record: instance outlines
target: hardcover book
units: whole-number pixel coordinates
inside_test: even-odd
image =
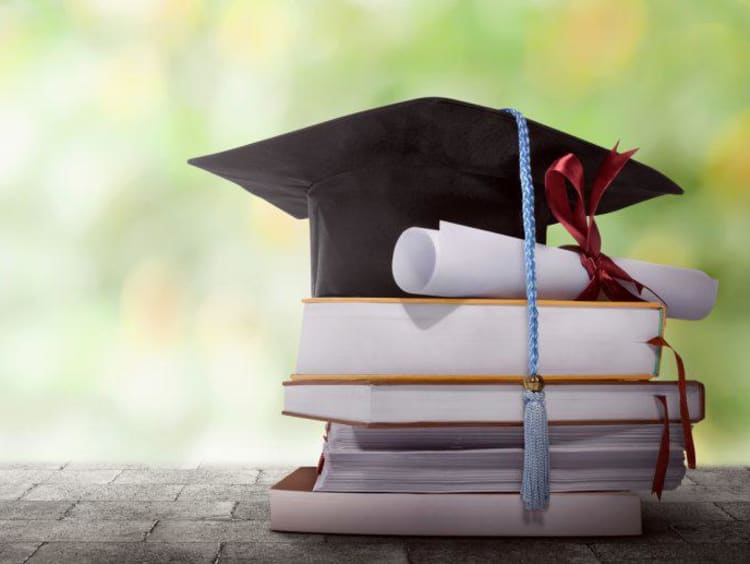
[[[519,427],[361,428],[331,424],[324,444],[322,471],[315,484],[314,491],[451,493],[458,492],[516,492],[520,491],[523,456],[523,433]],[[652,489],[661,447],[663,425],[611,425],[557,426],[550,429],[550,484],[552,492],[589,491],[647,491]],[[675,489],[685,476],[682,433],[678,424],[670,427],[668,449],[664,457],[665,468],[663,489]]]
[[[622,492],[552,493],[548,511],[530,516],[517,493],[507,494],[500,493],[478,494],[469,493],[439,494],[387,493],[381,494],[313,492],[312,488],[316,478],[315,468],[303,466],[270,488],[271,530],[281,531],[338,534],[436,536],[620,536],[641,534],[641,499],[635,494]]]
[[[427,383],[400,381],[289,381],[284,383],[284,414],[363,426],[411,425],[416,426],[469,424],[520,425],[523,419],[523,406],[519,384],[489,380],[464,382],[455,380]],[[551,383],[545,389],[549,425],[584,423],[660,423],[664,416],[660,396],[666,401],[670,418],[673,422],[680,421],[680,391],[678,382],[625,382]],[[693,423],[704,418],[704,388],[700,382],[688,381],[686,385],[687,416]]]
[[[314,378],[399,377],[434,376],[438,375],[480,377],[520,377],[527,372],[527,305],[523,300],[391,299],[319,299],[305,299],[302,329],[295,379]],[[659,374],[660,348],[649,344],[648,340],[664,335],[664,307],[657,303],[635,302],[626,303],[540,301],[539,313],[541,362],[539,369],[546,379],[578,377],[585,378],[648,379]]]

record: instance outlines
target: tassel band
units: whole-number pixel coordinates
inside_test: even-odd
[[[542,376],[538,375],[533,375],[524,377],[523,382],[523,386],[526,391],[535,392],[540,392],[544,389],[545,385]]]

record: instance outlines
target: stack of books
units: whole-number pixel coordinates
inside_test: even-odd
[[[519,496],[523,463],[523,406],[520,382],[526,371],[526,301],[481,299],[315,298],[306,300],[296,373],[284,385],[286,414],[326,422],[326,437],[318,468],[301,468],[271,489],[273,529],[337,533],[433,535],[619,535],[640,533],[640,498],[632,492],[677,488],[685,475],[685,439],[680,417],[684,397],[691,424],[703,419],[704,393],[701,383],[686,381],[682,397],[679,382],[650,382],[659,375],[661,348],[648,342],[664,336],[665,312],[661,303],[541,301],[539,307],[541,363],[549,422],[551,499],[548,511],[529,518]]]
[[[222,152],[191,159],[190,163],[232,181],[295,217],[310,220],[311,299],[306,301],[297,370],[285,387],[285,413],[326,422],[327,436],[318,468],[300,468],[271,489],[271,520],[273,529],[333,533],[432,535],[607,535],[640,533],[640,501],[632,491],[674,489],[685,475],[684,456],[694,464],[691,425],[703,418],[703,387],[685,380],[680,359],[678,382],[649,382],[659,375],[667,303],[670,317],[698,320],[709,313],[716,297],[716,282],[702,272],[605,256],[595,216],[683,190],[660,172],[630,159],[635,151],[609,150],[528,119],[513,109],[498,110],[442,98],[422,98],[360,112]],[[560,222],[577,244],[563,249],[544,247],[547,226]],[[536,297],[578,301],[541,301],[536,325]]]

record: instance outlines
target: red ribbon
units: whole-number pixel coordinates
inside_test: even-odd
[[[594,217],[603,195],[637,149],[618,154],[618,142],[607,155],[594,178],[587,207],[584,196],[584,178],[583,165],[575,155],[570,153],[556,160],[548,169],[545,176],[545,194],[550,210],[559,223],[571,234],[577,244],[561,247],[578,253],[582,264],[590,279],[589,283],[579,295],[577,300],[597,300],[601,292],[612,301],[644,301],[641,297],[632,293],[623,283],[631,284],[640,295],[645,287],[655,296],[664,302],[653,290],[634,279],[601,251],[601,237]],[[672,349],[677,364],[680,413],[680,420],[684,436],[686,456],[689,468],[695,468],[696,462],[692,428],[688,409],[685,370],[681,356],[661,337],[654,337],[647,344]],[[669,421],[666,400],[663,396],[656,396],[664,408],[664,426],[653,484],[653,493],[661,496],[668,463],[669,445]],[[573,186],[576,204],[571,208],[566,180]]]
[[[669,415],[666,397],[663,395],[657,395],[656,398],[663,406],[663,427],[652,486],[652,492],[660,501],[662,493],[669,461],[670,425]]]
[[[687,398],[687,387],[684,363],[681,357],[669,343],[663,337],[655,337],[647,341],[648,344],[661,347],[667,347],[673,352],[677,366],[678,378],[678,384],[680,411],[680,420],[683,431],[685,446],[686,456],[689,468],[694,469],[696,466],[696,457],[690,417]]]
[[[680,415],[680,422],[682,427],[685,445],[685,449],[688,467],[692,469],[696,468],[696,457],[690,417],[687,399],[687,388],[685,367],[682,358],[668,342],[662,337],[655,337],[646,342],[650,345],[669,348],[673,352],[677,366]],[[655,397],[662,404],[664,413],[662,437],[653,480],[652,491],[660,500],[668,466],[669,454],[669,427],[670,423],[667,405],[665,396],[660,395]]]
[[[633,278],[606,255],[601,252],[601,238],[595,219],[598,206],[604,193],[637,149],[621,153],[617,152],[619,141],[609,153],[600,167],[593,182],[587,208],[584,197],[584,180],[583,165],[575,155],[570,153],[556,160],[548,169],[545,176],[545,192],[547,202],[552,213],[557,220],[574,238],[578,245],[568,245],[561,247],[578,253],[582,264],[591,281],[576,299],[580,300],[597,300],[602,291],[611,301],[643,301],[641,297],[635,295],[624,286],[623,282],[632,284],[640,295],[645,286]],[[575,206],[571,208],[568,198],[568,191],[566,180],[573,186],[576,198]]]
[[[316,468],[316,474],[320,475],[323,469],[325,462],[325,452],[326,451],[322,450],[317,463]],[[331,424],[330,422],[326,422],[323,435],[323,439],[324,443],[328,443],[328,436],[330,432]]]

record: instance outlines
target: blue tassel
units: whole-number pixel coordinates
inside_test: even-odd
[[[526,389],[523,394],[524,408],[524,465],[521,494],[525,505],[528,510],[536,511],[546,509],[548,505],[550,496],[549,485],[550,464],[549,459],[549,444],[547,420],[543,391],[534,392]]]
[[[543,390],[544,384],[542,379],[538,374],[539,347],[535,252],[536,234],[534,207],[534,189],[531,175],[529,135],[526,120],[520,112],[511,108],[503,110],[513,115],[518,131],[519,166],[522,195],[522,216],[524,232],[524,253],[528,327],[528,375],[524,380],[524,464],[521,493],[526,509],[534,511],[543,510],[548,506],[550,492],[549,473],[549,445],[547,419]]]

